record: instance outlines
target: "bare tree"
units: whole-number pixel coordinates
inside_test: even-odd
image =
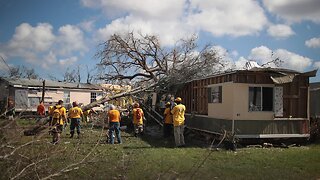
[[[35,79],[39,79],[39,75],[37,74],[33,68],[29,68],[25,66],[21,65],[23,66],[16,66],[10,67],[9,72],[9,77],[18,78],[22,78]]]
[[[93,83],[96,79],[96,72],[97,68],[96,66],[93,68],[89,69],[88,65],[86,65],[86,73],[87,71],[86,77],[86,81],[88,84]]]
[[[82,69],[81,65],[78,65],[77,67],[73,69],[67,68],[63,75],[63,80],[61,81],[65,82],[76,83],[81,83],[84,79],[82,78],[84,78],[81,73],[82,72],[81,68]],[[96,67],[89,69],[88,65],[87,64],[86,67],[85,82],[90,84],[96,80],[96,71],[95,73]],[[51,79],[54,80],[58,80],[57,78],[52,76]]]
[[[172,48],[161,46],[159,39],[155,36],[149,35],[136,35],[132,32],[131,32],[123,36],[116,34],[112,35],[107,41],[103,43],[103,48],[97,53],[97,57],[101,59],[99,66],[103,66],[104,74],[99,78],[105,80],[130,80],[133,82],[139,82],[139,85],[144,82],[151,83],[155,83],[159,86],[163,85],[170,86],[177,83],[182,83],[192,79],[202,77],[204,76],[220,70],[224,67],[224,63],[212,46],[206,44],[203,48],[198,47],[197,41],[197,37],[193,36],[191,38],[178,41]]]
[[[80,79],[79,78],[80,75],[76,74],[80,71],[75,70],[77,69],[72,69],[68,68],[67,69],[64,74],[63,77],[63,82],[65,82],[74,83],[79,82]]]

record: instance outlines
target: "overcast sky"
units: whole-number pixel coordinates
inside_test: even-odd
[[[261,64],[270,60],[272,55],[283,60],[283,67],[303,72],[319,68],[320,64],[320,0],[262,0],[258,1],[250,0],[27,0],[0,0],[0,54],[9,65],[22,65],[35,68],[37,73],[47,78],[49,74],[57,76],[65,71],[67,67],[71,68],[81,63],[82,70],[85,71],[85,65],[93,66],[100,61],[94,57],[100,43],[104,41],[113,33],[132,31],[156,35],[160,38],[162,45],[170,46],[179,39],[195,34],[199,36],[199,44],[213,43],[225,58],[240,67],[248,60],[254,60]],[[0,69],[3,73],[7,67],[0,60]],[[319,72],[316,79],[312,77],[311,81],[320,81]]]

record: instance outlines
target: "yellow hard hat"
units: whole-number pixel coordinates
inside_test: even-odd
[[[133,104],[134,109],[135,108],[138,108],[140,106],[139,103],[138,104],[137,102]]]
[[[179,97],[178,96],[175,100],[175,102],[181,102],[183,100]]]

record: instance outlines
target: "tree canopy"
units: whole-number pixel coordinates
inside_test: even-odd
[[[182,83],[190,80],[208,75],[222,70],[226,64],[211,45],[204,45],[203,47],[199,47],[197,43],[197,37],[193,36],[176,42],[174,46],[170,47],[162,46],[158,38],[152,35],[142,35],[131,32],[124,35],[116,34],[112,35],[109,39],[102,44],[102,49],[97,53],[97,57],[101,59],[99,65],[103,71],[99,79],[108,80],[114,80],[129,81],[140,84],[143,83],[154,83],[163,88],[168,88],[177,83]]]

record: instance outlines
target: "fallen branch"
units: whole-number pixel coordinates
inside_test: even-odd
[[[13,180],[17,178],[26,170],[32,166],[33,166],[43,161],[49,159],[47,158],[43,159],[42,159],[36,162],[34,162],[30,164],[24,168],[17,174],[15,174],[17,175],[12,178],[9,179]]]
[[[41,178],[41,180],[45,180],[50,179],[54,177],[59,176],[66,172],[70,172],[71,171],[80,168],[76,166],[83,164],[85,161],[93,152],[99,144],[102,136],[103,136],[103,130],[104,130],[102,127],[101,133],[99,139],[95,145],[87,155],[80,161],[76,163],[71,164],[55,173],[43,178]]]
[[[12,151],[11,153],[7,154],[3,155],[5,156],[0,156],[0,159],[4,159],[8,158],[8,157],[13,155],[17,150],[22,148],[23,147],[28,145],[34,142],[35,141],[31,141],[29,142],[28,142],[20,146],[19,146]]]

